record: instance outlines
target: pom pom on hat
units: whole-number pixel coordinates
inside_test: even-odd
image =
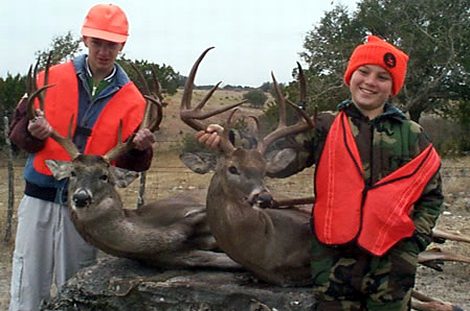
[[[367,38],[367,42],[356,47],[350,57],[344,76],[344,83],[349,86],[352,74],[361,66],[367,64],[380,66],[389,72],[392,78],[393,83],[392,90],[392,95],[397,95],[403,86],[407,69],[408,55],[393,45],[373,35],[369,35]]]

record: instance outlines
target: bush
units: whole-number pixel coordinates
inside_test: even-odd
[[[253,89],[243,95],[243,99],[245,99],[249,102],[252,107],[260,108],[263,107],[268,98],[267,96],[264,92],[259,89]]]

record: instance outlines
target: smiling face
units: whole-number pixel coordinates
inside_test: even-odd
[[[114,64],[119,52],[123,49],[125,43],[118,43],[90,37],[84,37],[83,41],[85,45],[88,49],[88,61],[94,76],[97,75],[103,77],[107,75],[112,71]]]
[[[390,73],[382,67],[375,65],[362,65],[352,74],[349,87],[352,96],[352,100],[358,109],[371,120],[382,113],[385,102],[389,99],[392,94],[392,88],[393,82]]]

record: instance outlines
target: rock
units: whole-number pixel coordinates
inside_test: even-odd
[[[83,311],[90,310],[133,310],[144,311],[148,310],[181,311],[268,311],[311,310],[314,302],[311,288],[303,287],[282,288],[259,282],[252,277],[250,273],[244,271],[232,272],[216,270],[166,270],[145,266],[137,262],[128,259],[105,256],[96,264],[82,270],[67,282],[56,297],[48,303],[43,305],[41,311],[48,311],[57,310],[66,311],[79,310]]]

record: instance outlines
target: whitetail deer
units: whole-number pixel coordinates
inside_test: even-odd
[[[161,267],[197,267],[236,268],[240,267],[223,253],[212,251],[216,248],[214,238],[210,233],[206,222],[205,205],[199,203],[193,198],[181,196],[162,200],[147,204],[136,210],[124,208],[123,203],[115,187],[124,187],[137,177],[138,173],[121,169],[110,165],[111,161],[132,147],[132,137],[123,143],[120,127],[118,144],[103,156],[81,154],[71,140],[71,121],[67,137],[60,135],[56,130],[52,130],[51,138],[57,141],[69,154],[72,160],[71,162],[47,160],[47,164],[56,179],[68,178],[68,204],[72,219],[77,230],[87,242],[109,254],[138,260]],[[161,94],[152,94],[146,85],[147,108],[141,126],[153,129],[157,128],[162,118]],[[36,117],[33,105],[35,98],[39,99],[39,107],[43,110],[44,104],[43,92],[50,86],[45,85],[37,90],[34,72],[33,79],[34,90],[28,100],[28,110],[31,118]],[[150,121],[150,102],[157,105],[157,114],[155,123]],[[44,82],[47,83],[47,65]]]
[[[277,205],[290,205],[296,200],[284,200],[281,204],[274,202],[264,183],[265,176],[275,172],[288,165],[293,158],[291,151],[283,150],[276,154],[267,157],[266,152],[270,144],[280,138],[307,130],[313,126],[313,121],[300,109],[287,100],[282,94],[273,75],[274,88],[279,104],[279,123],[276,130],[270,133],[259,142],[255,149],[235,148],[228,137],[227,130],[220,134],[220,148],[222,152],[218,156],[216,167],[196,154],[188,153],[181,156],[182,161],[191,169],[198,173],[207,173],[211,168],[215,170],[209,186],[206,202],[207,206],[207,217],[209,225],[218,245],[234,260],[246,268],[261,280],[281,286],[304,285],[311,283],[310,267],[311,255],[311,233],[309,225],[311,212],[296,208],[261,208]],[[202,53],[193,66],[186,82],[180,110],[180,117],[188,125],[197,131],[206,130],[207,126],[200,121],[238,106],[240,103],[208,112],[202,110],[220,83],[214,86],[195,108],[191,108],[192,91],[197,70],[202,60],[211,48]],[[442,253],[426,252],[421,255],[420,261],[430,263],[443,260],[455,260]],[[286,102],[292,105],[300,114],[299,121],[293,125],[286,125]],[[304,101],[305,93],[304,79],[299,65],[300,97]],[[225,128],[229,128],[235,109],[230,114]],[[309,202],[312,207],[313,200],[297,200],[302,204]],[[419,307],[426,307],[426,301]],[[451,236],[442,236],[442,238],[451,238]],[[430,311],[433,305],[428,304]],[[413,295],[419,299],[418,293]]]

